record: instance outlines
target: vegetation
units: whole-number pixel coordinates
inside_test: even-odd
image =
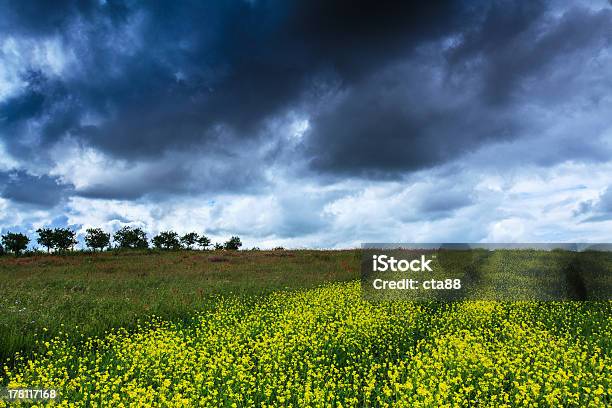
[[[226,251],[219,253],[208,251],[184,251],[122,250],[57,256],[42,253],[25,258],[5,257],[0,259],[0,363],[19,351],[28,355],[35,350],[40,350],[40,343],[61,333],[69,333],[71,338],[79,340],[80,336],[103,336],[106,330],[119,327],[132,328],[152,314],[171,320],[188,318],[193,311],[211,307],[211,298],[217,295],[253,295],[276,290],[307,288],[331,281],[357,279],[359,262],[357,252],[287,251],[282,254],[265,251]]]
[[[232,236],[224,245],[224,249],[229,250],[238,250],[242,245],[240,238],[236,236]]]
[[[179,236],[176,232],[172,231],[163,231],[154,237],[152,241],[155,248],[161,249],[174,250],[180,249],[181,247]]]
[[[98,249],[101,251],[105,248],[110,246],[110,234],[105,232],[99,228],[91,228],[86,230],[85,242],[88,247],[94,250]]]
[[[42,254],[29,257],[6,257],[0,260],[0,351],[7,362],[0,376],[0,386],[58,388],[61,392],[60,403],[82,406],[293,406],[608,406],[612,405],[612,301],[557,302],[441,301],[369,301],[359,287],[360,251],[190,251],[124,250],[61,256]],[[475,256],[485,277],[497,273],[515,273],[520,267],[508,259],[519,260],[529,268],[530,279],[542,280],[537,271],[572,254],[549,251],[542,260],[533,257],[533,251],[508,251],[510,258],[499,251]],[[605,270],[598,263],[611,261],[607,254],[582,261],[587,270]],[[463,260],[443,257],[439,261],[454,265]]]
[[[57,228],[53,229],[47,228],[41,228],[36,231],[38,235],[37,243],[46,248],[47,252],[50,252],[50,248],[60,252],[70,249],[74,249],[74,245],[77,243],[76,236],[76,232],[68,228]]]
[[[116,242],[119,248],[128,249],[145,249],[149,246],[146,233],[141,228],[125,226],[116,232],[113,236],[114,241]]]
[[[48,228],[41,228],[36,231],[38,235],[37,242],[40,245],[46,248],[47,252],[50,252],[50,249],[55,247],[54,233],[52,229]]]
[[[28,387],[34,384],[63,390],[63,396],[78,406],[116,405],[119,401],[128,406],[442,406],[609,406],[612,401],[612,379],[610,345],[612,326],[610,303],[530,303],[464,302],[441,304],[406,302],[368,303],[360,294],[358,281],[289,293],[277,292],[261,298],[219,298],[215,308],[196,313],[190,322],[170,322],[155,317],[132,333],[119,329],[102,338],[88,339],[78,347],[60,338],[45,343],[43,352],[30,361],[20,360],[19,369],[6,371],[7,383],[13,387]]]
[[[185,249],[192,249],[195,244],[197,243],[199,238],[198,234],[194,232],[191,232],[184,235],[180,238],[181,243]]]
[[[55,249],[59,251],[59,252],[66,251],[69,249],[74,249],[74,245],[77,243],[76,236],[76,232],[68,228],[57,228],[53,230],[52,238],[54,245]]]
[[[172,250],[185,249],[192,250],[199,246],[203,251],[211,247],[211,240],[206,236],[191,232],[187,233],[182,236],[173,231],[162,231],[150,240],[156,249]],[[40,228],[36,230],[37,235],[36,242],[50,253],[52,248],[58,254],[74,248],[77,243],[77,233],[69,228]],[[149,245],[146,232],[141,228],[125,226],[112,235],[117,248],[122,249],[147,249]],[[88,228],[84,237],[85,245],[93,251],[103,251],[105,247],[111,249],[111,235],[100,228]],[[17,255],[21,255],[27,248],[30,239],[25,234],[13,234],[9,232],[6,236],[6,245],[7,249]],[[240,238],[233,235],[225,244],[215,244],[215,250],[238,250],[242,245]],[[4,254],[4,247],[0,246],[0,255]],[[28,255],[36,251],[27,251]]]
[[[199,237],[197,241],[198,245],[204,250],[206,250],[211,244],[211,240],[207,237],[203,235]]]
[[[18,255],[27,248],[27,246],[30,240],[27,236],[21,233],[15,233],[7,232],[6,234],[2,235],[1,239],[3,247],[7,250],[17,255]]]

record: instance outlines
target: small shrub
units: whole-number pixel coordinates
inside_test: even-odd
[[[232,236],[224,245],[225,250],[238,250],[242,245],[240,238],[236,236]]]

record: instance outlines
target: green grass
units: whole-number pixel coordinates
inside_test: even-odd
[[[195,311],[210,308],[218,295],[235,295],[244,296],[261,295],[278,290],[293,290],[317,286],[325,282],[350,280],[359,278],[359,251],[201,251],[151,252],[118,251],[103,253],[81,253],[62,256],[44,255],[16,258],[8,256],[0,258],[0,360],[11,360],[17,352],[27,356],[40,349],[37,343],[61,334],[75,340],[84,337],[99,337],[112,328],[135,328],[138,321],[154,315],[173,321],[190,318]]]
[[[139,322],[147,322],[152,315],[174,322],[189,322],[196,312],[213,308],[220,296],[255,297],[277,291],[289,291],[315,287],[327,282],[351,281],[360,278],[361,251],[357,250],[347,251],[285,251],[116,251],[101,253],[74,253],[61,256],[41,254],[24,257],[0,256],[0,359],[13,366],[16,352],[27,357],[40,350],[43,342],[61,335],[76,343],[88,337],[102,337],[111,329],[124,328],[129,331],[137,327]],[[445,260],[449,269],[461,269],[476,262],[484,282],[506,276],[515,276],[520,271],[533,271],[527,278],[537,280],[537,287],[555,287],[542,278],[562,268],[554,266],[572,254],[562,252],[496,251],[492,253],[469,254],[469,263],[458,253]],[[580,262],[585,271],[605,271],[587,280],[596,286],[609,290],[612,265],[610,253],[589,254]],[[598,306],[609,312],[611,303],[605,302]]]
[[[547,406],[605,406],[612,401],[610,363],[612,356],[612,301],[473,301],[466,297],[454,303],[430,299],[417,302],[389,302],[366,299],[358,281],[363,251],[207,251],[81,253],[0,258],[0,355],[9,362],[0,375],[0,385],[25,386],[42,385],[60,390],[68,400],[89,407],[94,399],[107,407],[114,397],[141,407],[143,398],[159,403],[167,397],[188,398],[190,405],[231,406],[231,402],[265,402],[275,406],[290,401],[296,404],[329,405],[338,400],[349,405],[392,405],[399,401],[433,406],[453,402],[461,406],[512,404],[531,400]],[[560,251],[500,250],[440,253],[433,264],[440,274],[456,273],[469,279],[476,289],[496,288],[494,300],[510,289],[501,283],[523,283],[535,299],[577,299],[572,281],[577,275],[588,293],[610,295],[612,253],[573,253]]]

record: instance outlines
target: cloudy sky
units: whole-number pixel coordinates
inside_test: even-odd
[[[382,1],[187,1],[158,3],[143,1],[0,1],[0,231],[32,231],[41,226],[69,226],[80,231],[95,225],[112,232],[124,225],[142,226],[151,234],[167,229],[204,232],[217,241],[239,234],[247,247],[351,247],[367,242],[611,242],[612,217],[612,5],[607,1],[440,1],[418,6]]]

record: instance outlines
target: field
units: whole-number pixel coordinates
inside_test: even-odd
[[[260,295],[277,290],[293,290],[312,287],[331,281],[345,281],[358,278],[359,256],[355,251],[330,252],[318,251],[247,251],[233,252],[195,251],[141,252],[118,251],[114,252],[60,256],[46,255],[18,258],[7,256],[0,258],[0,359],[4,361],[18,351],[27,354],[39,348],[35,342],[48,340],[60,334],[68,334],[72,337],[82,335],[96,337],[111,329],[120,327],[131,329],[137,326],[138,320],[151,315],[174,321],[191,318],[192,312],[208,308],[214,304],[215,295]]]
[[[78,406],[140,405],[173,406],[606,406],[612,404],[612,302],[505,302],[483,301],[439,302],[369,302],[363,298],[358,280],[360,257],[358,251],[295,251],[187,252],[157,253],[117,253],[1,259],[0,345],[6,361],[1,385],[57,388],[61,394],[57,404],[74,403]]]

